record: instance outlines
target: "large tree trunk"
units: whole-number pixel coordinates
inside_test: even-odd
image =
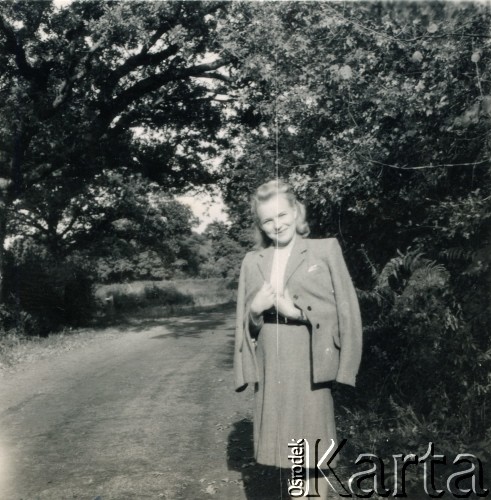
[[[5,303],[5,269],[6,265],[5,260],[5,243],[7,236],[8,217],[14,201],[23,188],[23,173],[22,169],[25,153],[30,140],[30,135],[22,123],[14,133],[12,140],[13,152],[10,165],[9,179],[0,178],[0,278],[0,304]]]
[[[0,203],[4,206],[0,206],[0,304],[3,304],[5,299],[4,286],[5,264],[5,251],[4,247],[6,238],[7,218],[7,212],[4,200],[1,200]]]

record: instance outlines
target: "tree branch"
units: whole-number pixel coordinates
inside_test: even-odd
[[[3,33],[5,40],[5,48],[15,57],[15,61],[20,74],[30,81],[34,80],[37,75],[37,71],[28,63],[24,49],[18,40],[14,30],[0,14],[0,33]]]
[[[162,20],[159,26],[144,45],[139,53],[131,57],[120,66],[111,72],[108,78],[106,87],[111,91],[117,84],[120,79],[128,74],[139,66],[148,65],[156,65],[178,52],[179,48],[177,44],[172,44],[162,51],[152,54],[148,53],[168,30],[175,26],[180,14],[182,10],[182,4],[178,2],[176,12],[168,19]]]
[[[20,225],[25,225],[29,227],[34,227],[38,229],[42,233],[46,233],[48,232],[47,228],[42,226],[39,221],[31,212],[27,210],[27,213],[17,210],[15,216],[19,218],[18,223]]]
[[[402,170],[417,170],[424,169],[445,168],[449,167],[472,166],[474,167],[479,165],[483,165],[489,162],[489,158],[479,161],[466,163],[448,164],[427,165],[411,167],[405,166],[400,166],[387,164],[379,161],[370,159],[366,159],[367,161],[381,165],[387,167]]]
[[[80,216],[80,213],[75,213],[67,227],[59,234],[60,239],[64,239],[67,234],[73,227],[76,221],[79,220]]]
[[[38,30],[42,20],[43,16],[44,13],[48,5],[44,2],[39,2],[39,4],[35,6],[38,10],[37,15],[31,27],[30,32],[30,36],[34,36],[37,31]]]
[[[64,164],[56,164],[44,170],[38,175],[33,178],[28,178],[23,181],[25,181],[26,191],[36,184],[41,182],[47,179],[53,174],[58,171],[60,171],[64,168]]]
[[[166,49],[156,53],[149,54],[144,49],[138,54],[131,57],[111,73],[106,81],[107,83],[106,87],[110,92],[117,84],[119,80],[135,69],[140,66],[156,66],[173,55],[174,55],[179,51],[179,47],[177,44],[173,44],[166,48]]]
[[[73,84],[80,80],[87,74],[89,67],[89,63],[94,54],[104,41],[102,36],[96,44],[87,52],[85,56],[81,58],[79,62],[72,65],[73,69],[71,73],[60,86],[58,89],[57,96],[53,102],[52,107],[45,112],[46,116],[43,116],[43,118],[51,116],[68,98],[73,87]],[[74,70],[81,65],[84,66],[77,72]]]
[[[213,62],[201,64],[187,68],[181,69],[170,69],[163,73],[154,74],[139,81],[129,88],[120,93],[118,96],[102,109],[99,118],[100,125],[105,128],[109,125],[112,119],[116,116],[130,104],[139,98],[160,88],[167,83],[192,77],[206,77],[213,78],[213,76],[206,76],[211,72],[230,63],[228,59],[219,59]]]
[[[376,30],[365,25],[352,18],[344,16],[345,15],[338,13],[335,7],[327,6],[334,14],[334,16],[341,20],[352,23],[355,26],[363,30],[386,39],[395,41],[401,43],[411,43],[423,39],[434,39],[457,36],[461,37],[478,38],[491,38],[491,35],[464,33],[458,31],[445,33],[439,35],[425,34],[416,37],[404,39],[405,38],[398,38]]]
[[[220,80],[228,83],[232,82],[232,79],[226,75],[216,72],[212,72],[197,76],[197,78],[207,78]]]
[[[427,165],[411,167],[407,166],[400,166],[388,164],[369,158],[364,157],[363,159],[366,161],[390,168],[402,170],[417,170],[424,169],[445,168],[450,167],[469,166],[473,166],[473,167],[486,164],[490,161],[490,158],[487,158],[480,161],[465,163],[447,164]],[[298,164],[292,165],[280,164],[281,166],[296,167],[305,167],[322,165],[326,165],[328,162],[328,160],[322,160],[322,159],[318,162],[312,163]],[[311,182],[317,182],[316,180]]]

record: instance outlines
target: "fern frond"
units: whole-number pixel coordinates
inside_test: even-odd
[[[439,257],[444,260],[450,263],[455,262],[472,262],[475,258],[475,252],[467,250],[461,247],[454,247],[445,249],[439,252]]]
[[[377,280],[376,286],[379,287],[389,286],[389,277],[391,276],[398,277],[403,261],[403,257],[394,257],[385,265],[380,274]]]
[[[415,252],[410,252],[404,257],[403,262],[403,267],[410,272],[412,272],[416,269],[420,267],[421,263],[422,257],[425,254],[422,252],[413,251]]]
[[[412,273],[408,281],[408,288],[417,289],[444,288],[447,285],[450,278],[450,275],[447,269],[441,264],[434,261],[429,261],[429,260],[424,263]]]

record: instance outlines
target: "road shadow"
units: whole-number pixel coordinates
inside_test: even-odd
[[[270,466],[266,466],[256,463],[254,459],[253,434],[253,423],[248,419],[243,419],[234,423],[231,431],[228,437],[227,448],[227,461],[228,469],[240,472],[242,477],[245,495],[248,500],[284,500],[290,497],[288,495],[287,483],[289,470]]]
[[[110,327],[117,328],[123,330],[133,327],[136,323],[140,324],[146,321],[153,321],[163,325],[165,321],[181,318],[198,318],[215,314],[219,316],[224,315],[235,314],[235,303],[222,304],[203,306],[184,306],[180,307],[176,306],[168,307],[160,306],[144,307],[130,311],[118,310],[103,315],[97,314],[92,317],[87,325],[96,330],[101,330]]]
[[[208,334],[214,334],[214,331],[220,329],[226,322],[222,311],[213,313],[209,312],[202,312],[191,317],[181,317],[167,319],[160,324],[166,328],[167,332],[161,335],[157,335],[150,338],[154,339],[165,338],[170,336],[174,338],[183,337],[181,336],[200,338],[205,331]]]
[[[155,311],[155,309],[149,308],[126,314],[121,313],[109,318],[99,319],[96,324],[90,326],[96,330],[103,330],[108,328],[112,328],[122,332],[137,332],[159,327],[165,327],[168,332],[151,338],[165,338],[171,336],[177,337],[184,336],[190,336],[199,337],[199,334],[206,330],[212,330],[220,328],[225,324],[227,316],[233,312],[233,305],[227,304],[222,305],[208,306],[197,307],[192,309],[186,309],[174,311]]]

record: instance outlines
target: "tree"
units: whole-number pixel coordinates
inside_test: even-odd
[[[489,137],[490,112],[489,64],[484,54],[489,44],[489,8],[476,4],[350,3],[340,6],[328,3],[293,3],[240,4],[235,7],[233,24],[229,25],[231,50],[240,62],[233,76],[247,88],[233,108],[236,115],[236,149],[227,160],[228,171],[222,182],[234,220],[242,217],[252,187],[278,174],[291,180],[308,205],[314,235],[338,235],[352,250],[364,243],[371,261],[382,267],[398,248],[405,248],[419,238],[425,239],[425,245],[433,237],[443,200],[449,201],[447,216],[459,206],[469,206],[468,197],[478,189],[477,198],[489,209]],[[475,227],[474,238],[482,238],[483,219],[479,228]],[[367,262],[365,279],[370,280],[370,267]],[[381,238],[385,243],[382,250],[379,244]]]
[[[0,81],[2,100],[0,111],[0,277],[2,273],[4,241],[10,230],[19,225],[11,223],[15,212],[22,211],[24,225],[32,223],[33,233],[48,234],[51,246],[60,246],[68,228],[74,228],[84,217],[76,201],[85,196],[92,182],[97,185],[112,171],[138,173],[164,187],[171,193],[190,184],[211,182],[214,178],[203,163],[221,142],[217,135],[221,125],[221,105],[215,97],[229,79],[223,69],[229,64],[230,58],[211,55],[220,53],[216,38],[217,21],[225,13],[227,5],[217,2],[105,2],[77,1],[60,10],[54,8],[51,2],[7,1],[0,6],[0,59],[3,69]]]
[[[211,245],[210,254],[206,266],[202,266],[202,274],[238,280],[241,262],[246,252],[246,247],[237,240],[236,236],[229,226],[222,222],[218,221],[212,221],[206,228],[203,234],[210,241]]]
[[[177,251],[177,238],[190,233],[194,219],[189,208],[174,200],[164,188],[138,174],[132,174],[122,167],[117,171],[104,171],[94,177],[91,184],[84,186],[76,196],[61,205],[57,225],[53,227],[50,219],[52,204],[56,191],[46,197],[41,194],[26,201],[23,205],[17,204],[18,209],[11,221],[11,233],[22,235],[22,238],[30,238],[45,246],[52,256],[63,259],[76,251],[99,255],[110,255],[117,241],[132,242],[142,247],[153,248],[171,261]]]

